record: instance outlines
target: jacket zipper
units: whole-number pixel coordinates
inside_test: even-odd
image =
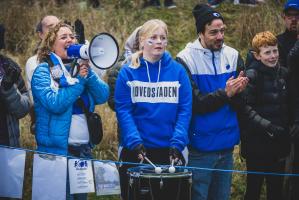
[[[211,51],[212,53],[212,61],[215,74],[216,76],[217,74],[217,72],[215,62],[215,56],[213,51]]]

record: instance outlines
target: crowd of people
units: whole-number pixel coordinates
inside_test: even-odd
[[[299,0],[288,0],[284,6],[282,16],[285,23],[285,32],[277,36],[266,30],[255,35],[252,41],[245,63],[237,50],[224,44],[225,25],[223,15],[206,4],[198,4],[192,10],[198,37],[178,53],[175,58],[166,50],[168,43],[168,27],[162,20],[152,19],[137,27],[127,40],[122,58],[107,74],[108,84],[91,68],[88,60],[72,59],[67,55],[67,49],[80,40],[72,26],[51,15],[46,16],[39,22],[36,30],[40,39],[35,55],[28,59],[25,69],[27,85],[21,76],[21,69],[13,60],[4,55],[0,54],[0,145],[19,147],[19,120],[30,112],[31,120],[31,130],[35,135],[38,151],[67,156],[73,156],[90,159],[95,146],[90,137],[90,131],[85,111],[94,112],[95,106],[106,102],[116,112],[119,141],[119,161],[137,163],[145,159],[149,159],[156,164],[188,166],[192,168],[192,200],[229,200],[232,177],[234,147],[241,142],[241,156],[246,159],[246,170],[257,173],[247,173],[245,200],[259,199],[264,181],[268,200],[299,199],[298,177],[292,177],[288,187],[284,187],[285,177],[274,175],[288,172],[285,168],[292,169],[292,173],[299,174],[299,95],[298,84],[299,78]],[[120,177],[121,199],[125,200],[134,199],[128,190],[130,184],[127,172],[133,165],[123,164],[118,167]],[[68,180],[66,199],[87,199],[87,194],[70,194]],[[0,26],[0,49],[4,48],[4,27]],[[290,163],[290,154],[294,155]],[[77,73],[73,73],[76,65]]]

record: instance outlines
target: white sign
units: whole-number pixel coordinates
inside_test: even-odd
[[[23,185],[24,175],[25,162],[26,152],[23,150],[12,149],[1,147],[0,148],[0,182],[0,197],[21,198],[22,198]]]
[[[66,193],[67,163],[67,159],[66,157],[41,154],[34,154],[33,171],[32,200],[66,200]]]
[[[95,192],[93,174],[91,162],[90,160],[74,159],[69,159],[68,163],[69,173],[70,189],[70,193],[73,194],[80,193],[84,193]]]
[[[95,179],[96,187],[96,192],[97,196],[102,195],[113,195],[120,194],[120,184],[118,171],[115,164],[113,163],[105,163],[97,161],[95,161],[94,164]]]

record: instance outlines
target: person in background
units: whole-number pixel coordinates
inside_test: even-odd
[[[193,102],[192,110],[193,108],[192,118],[189,131],[189,166],[193,167],[217,169],[232,170],[233,166],[233,147],[239,143],[240,134],[236,111],[232,103],[239,99],[238,95],[244,90],[248,82],[248,80],[241,71],[243,67],[243,62],[238,51],[224,44],[224,39],[225,27],[224,20],[221,14],[205,4],[198,4],[193,9],[193,15],[195,18],[198,37],[194,42],[188,43],[184,49],[177,55],[177,60],[187,69],[192,86]],[[231,178],[232,176],[230,172],[224,172],[200,170],[192,170],[193,175],[192,194],[192,200],[198,200],[217,199],[228,200],[230,196]]]
[[[167,26],[163,21],[156,19],[146,21],[139,30],[139,50],[132,55],[131,61],[122,67],[117,79],[115,90],[115,107],[117,118],[120,128],[120,141],[119,150],[120,154],[119,159],[125,162],[140,162],[139,158],[143,159],[145,155],[154,163],[159,164],[170,164],[172,159],[178,164],[184,164],[185,160],[182,155],[182,152],[186,147],[188,140],[188,136],[187,132],[191,115],[192,97],[190,82],[186,72],[182,66],[173,59],[170,54],[166,51],[168,33]],[[128,181],[127,171],[132,165],[123,164],[119,169],[122,199],[131,199],[128,196]],[[141,91],[139,88],[145,88]]]
[[[287,57],[291,48],[292,48],[297,40],[297,36],[296,27],[299,20],[299,0],[289,0],[285,3],[282,15],[285,25],[285,31],[277,36],[278,41],[279,57],[279,62],[281,66],[288,68],[287,63]]]
[[[141,25],[134,30],[128,38],[125,43],[125,50],[123,54],[116,65],[107,72],[107,74],[108,80],[107,80],[109,87],[109,95],[108,104],[110,108],[114,111],[115,111],[115,105],[114,98],[115,86],[118,75],[120,70],[123,65],[131,62],[131,58],[132,54],[139,50],[139,40],[138,42],[139,36],[139,31],[141,27]]]
[[[36,27],[36,31],[40,40],[38,46],[39,46],[41,42],[47,33],[49,29],[50,28],[54,27],[59,21],[59,19],[55,16],[51,15],[47,15],[38,23]],[[31,100],[33,102],[31,87],[31,81],[33,73],[35,69],[38,65],[37,54],[36,54],[35,55],[31,57],[26,61],[25,70],[26,77],[27,87],[29,91]],[[37,51],[38,47],[37,46],[36,53],[37,53]]]
[[[0,145],[11,146],[16,147],[20,147],[19,137],[20,137],[19,123],[19,119],[23,118],[29,111],[31,106],[29,98],[28,90],[27,90],[23,79],[21,75],[21,69],[18,64],[8,57],[0,53]],[[4,48],[4,37],[5,29],[3,25],[0,25],[0,50]]]
[[[289,131],[290,117],[288,99],[288,71],[285,67],[281,67],[278,62],[279,56],[277,39],[269,30],[255,35],[252,41],[252,50],[257,62],[253,62],[246,70],[245,74],[249,78],[249,82],[243,94],[247,105],[251,107],[250,113],[251,119],[243,122],[247,126],[241,129],[241,154],[246,160],[247,171],[274,173],[284,173],[285,169],[286,158],[290,152],[290,142]],[[246,189],[245,200],[259,200],[264,179],[266,183],[267,199],[272,200],[279,200],[283,199],[282,189],[283,187],[283,176],[256,174],[247,174],[247,185]]]
[[[289,53],[288,58],[287,65],[288,63],[290,78],[290,86],[292,98],[291,99],[293,100],[291,105],[295,109],[291,109],[293,110],[293,125],[290,132],[292,144],[293,144],[293,151],[291,154],[293,158],[290,163],[290,168],[292,173],[298,174],[299,172],[299,91],[298,87],[299,81],[299,67],[298,69],[299,63],[299,22],[297,22],[297,40],[295,44]],[[295,200],[299,198],[299,178],[297,177],[291,177],[290,180],[291,180],[289,188],[288,187],[289,195],[288,200]]]
[[[70,45],[75,44],[76,40],[74,32],[71,26],[60,21],[57,25],[50,29],[48,33],[43,40],[38,52],[38,58],[39,64],[32,77],[32,91],[34,102],[34,106],[36,118],[36,132],[37,150],[42,152],[86,158],[92,158],[91,150],[94,146],[90,140],[89,131],[86,117],[84,113],[84,107],[93,113],[95,105],[104,103],[108,100],[109,92],[108,85],[100,79],[96,73],[90,68],[87,61],[78,61],[79,71],[77,75],[73,73],[74,67],[62,61],[67,59],[67,49]],[[67,199],[76,198],[82,200],[87,199],[87,194],[78,194],[70,195],[68,190],[67,195]],[[69,183],[67,187],[69,190]]]
[[[153,6],[159,8],[161,8],[161,5],[160,0],[145,0],[143,7],[145,8],[146,7]],[[164,0],[164,7],[170,9],[176,8],[176,4],[172,1],[174,0]]]

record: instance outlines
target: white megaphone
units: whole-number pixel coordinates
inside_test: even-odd
[[[113,66],[117,61],[119,54],[119,47],[117,42],[115,38],[111,35],[107,33],[100,33],[92,38],[91,42],[88,44],[78,44],[70,45],[68,49],[67,50],[67,54],[69,58],[76,58],[87,59],[91,61],[92,65],[100,69],[107,69]]]

